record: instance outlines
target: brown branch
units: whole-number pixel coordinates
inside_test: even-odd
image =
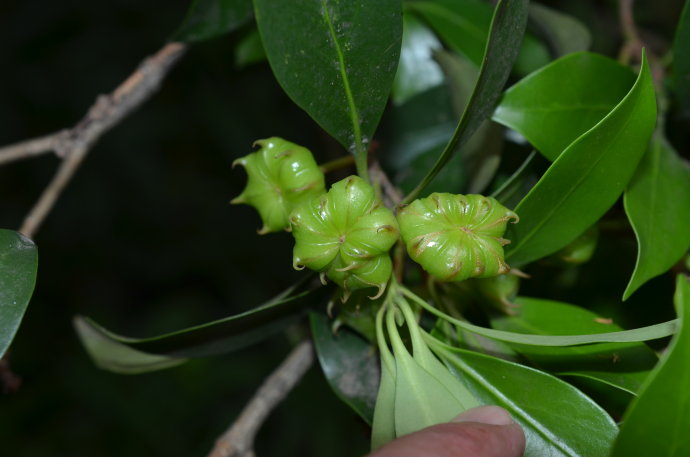
[[[306,340],[298,345],[264,382],[233,424],[216,442],[215,447],[207,457],[254,457],[254,440],[258,431],[272,410],[281,402],[300,380],[312,364],[314,359],[313,346],[310,340]]]
[[[60,131],[46,136],[19,142],[11,145],[0,148],[0,165],[14,161],[35,156],[54,151],[57,138],[64,132]]]
[[[19,143],[0,149],[0,163],[39,154],[51,150],[64,159],[55,175],[25,219],[19,231],[31,239],[53,207],[59,196],[69,182],[89,151],[103,134],[112,128],[149,98],[159,87],[163,79],[186,50],[186,45],[174,42],[166,45],[154,55],[144,60],[134,72],[110,94],[99,96],[84,118],[72,128],[44,137]]]

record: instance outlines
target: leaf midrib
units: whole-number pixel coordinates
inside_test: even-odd
[[[354,150],[358,151],[363,147],[362,142],[362,136],[360,124],[361,120],[359,114],[350,85],[349,78],[347,73],[344,54],[341,47],[331,18],[328,9],[327,0],[321,0],[323,17],[326,24],[336,52],[339,66],[339,70],[341,77],[349,110],[350,119],[352,124],[354,139]]]

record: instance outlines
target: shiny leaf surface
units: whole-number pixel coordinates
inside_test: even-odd
[[[659,364],[650,375],[638,398],[634,401],[624,416],[620,434],[610,457],[650,456],[669,457],[681,457],[690,455],[690,436],[687,432],[690,428],[690,415],[688,411],[690,404],[690,391],[688,387],[690,380],[690,319],[690,283],[686,277],[679,275],[676,284],[675,303],[681,324],[678,332],[665,352]]]
[[[657,362],[657,358],[653,350],[643,343],[605,343],[570,347],[547,347],[516,345],[511,346],[525,356],[539,368],[554,373],[579,374],[616,387],[629,393],[636,393],[649,372]],[[494,328],[502,330],[522,333],[548,335],[588,334],[622,331],[619,326],[583,308],[560,302],[526,297],[519,297],[513,302],[518,306],[512,309],[513,314],[493,318],[491,322]]]
[[[633,274],[623,296],[624,300],[648,280],[669,270],[687,251],[690,246],[690,168],[665,139],[658,134],[652,141],[624,195],[624,205],[626,213],[636,235],[638,246],[637,260]]]
[[[337,396],[363,418],[368,424],[372,424],[377,392],[381,375],[377,353],[372,345],[360,336],[346,327],[340,327],[334,332],[327,317],[323,314],[311,313],[310,320],[312,333],[318,359],[323,372],[329,384]]]
[[[405,198],[404,203],[409,203],[426,187],[451,159],[458,149],[463,146],[490,115],[508,77],[518,54],[520,43],[526,27],[528,0],[516,0],[514,1],[499,1],[495,9],[489,33],[489,37],[484,54],[481,69],[472,94],[453,136],[432,168],[421,183]]]
[[[506,408],[517,422],[522,426],[526,436],[526,446],[524,457],[606,457],[618,430],[616,424],[603,409],[573,386],[545,373],[493,357],[459,349],[434,348],[448,366],[469,388],[482,403],[496,405]]]
[[[0,358],[4,355],[11,343],[19,327],[33,292],[36,280],[38,258],[36,246],[31,240],[16,232],[10,230],[0,229]]]
[[[286,93],[320,125],[347,149],[353,151],[357,157],[365,157],[367,147],[382,114],[392,85],[399,57],[402,33],[402,16],[400,0],[363,1],[324,0],[305,2],[293,0],[276,1],[270,0],[254,0],[257,23],[271,68]]]
[[[506,235],[513,243],[507,247],[506,257],[510,265],[518,267],[553,253],[567,245],[598,220],[616,201],[631,178],[644,152],[656,122],[656,105],[654,89],[646,59],[643,59],[643,65],[636,83],[622,101],[598,124],[571,144],[558,158],[515,209],[522,222],[510,227]]]
[[[550,160],[554,160],[575,140],[604,118],[626,95],[635,81],[634,75],[630,69],[609,58],[594,53],[576,53],[557,60],[545,67],[527,76],[506,91],[493,115],[493,120],[502,124],[518,132],[546,157]]]

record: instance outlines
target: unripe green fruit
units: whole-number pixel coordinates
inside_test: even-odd
[[[288,216],[295,207],[325,192],[324,176],[308,149],[277,137],[255,141],[255,145],[262,146],[259,150],[237,160],[232,164],[245,166],[248,177],[247,185],[243,192],[230,203],[236,204],[244,203],[255,207],[261,216],[263,227],[259,230],[260,234],[277,231],[289,228]]]
[[[290,216],[292,232],[296,242],[293,253],[293,266],[298,269],[305,267],[322,272],[327,272],[329,278],[344,288],[350,290],[366,287],[377,286],[381,291],[390,277],[391,265],[387,253],[399,237],[398,224],[394,215],[376,196],[373,189],[367,182],[356,176],[351,176],[334,184],[327,193],[296,208]]]
[[[398,216],[402,238],[406,244],[410,257],[421,265],[427,272],[444,281],[460,281],[471,277],[486,278],[507,272],[510,268],[504,260],[503,246],[510,242],[502,238],[509,220],[518,221],[518,215],[503,206],[493,198],[480,195],[457,195],[445,193],[433,193],[429,197],[416,200],[399,211]]]

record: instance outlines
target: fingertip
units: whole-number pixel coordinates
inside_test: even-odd
[[[451,422],[458,423],[469,422],[473,422],[492,425],[510,425],[515,423],[508,411],[503,408],[497,406],[489,405],[474,408],[466,411],[451,420]]]

